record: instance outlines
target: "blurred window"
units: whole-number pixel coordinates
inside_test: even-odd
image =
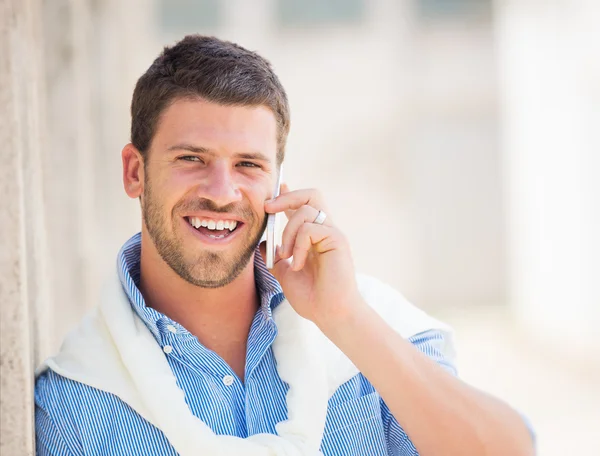
[[[337,23],[359,23],[365,18],[366,0],[278,0],[276,13],[278,22],[282,25],[291,27],[300,26],[330,25]]]
[[[159,4],[158,10],[160,25],[164,32],[178,32],[182,31],[200,33],[204,29],[214,29],[222,23],[223,15],[222,0],[158,0]]]
[[[421,16],[427,18],[449,18],[477,16],[487,16],[491,13],[492,5],[492,0],[417,0],[418,10]]]

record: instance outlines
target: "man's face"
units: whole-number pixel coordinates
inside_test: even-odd
[[[273,113],[266,107],[223,106],[202,100],[178,100],[165,110],[159,122],[149,151],[145,159],[142,207],[144,225],[160,256],[183,279],[197,286],[212,288],[223,286],[234,280],[247,265],[265,228],[266,220],[264,201],[271,197],[276,176],[277,126]]]

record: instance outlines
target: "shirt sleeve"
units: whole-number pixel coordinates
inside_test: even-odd
[[[68,448],[64,439],[55,425],[51,417],[46,410],[36,405],[35,412],[36,442],[36,456],[72,456],[74,455]]]
[[[38,378],[36,382],[35,393],[35,418],[36,452],[36,456],[78,456],[83,454],[81,450],[75,449],[75,435],[68,435],[69,433],[65,426],[69,420],[67,416],[68,412],[64,408],[64,402],[60,399],[62,392],[60,382],[55,381],[56,374],[52,372],[48,371]]]

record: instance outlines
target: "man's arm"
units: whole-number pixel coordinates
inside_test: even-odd
[[[35,395],[35,417],[36,451],[36,456],[74,456],[82,451],[73,450],[72,446],[67,443],[69,439],[64,433],[68,415],[64,408],[66,406],[65,401],[61,400],[61,395],[62,391],[54,379],[59,377],[50,371],[47,371],[36,380]],[[72,444],[74,436],[69,436]]]
[[[48,412],[36,405],[35,414],[36,440],[36,456],[73,456],[73,454],[68,448],[64,439],[57,428]]]
[[[282,248],[278,250],[275,264],[272,272],[282,286],[285,296],[298,314],[315,323],[328,338],[342,350],[377,390],[392,413],[414,443],[422,456],[447,455],[525,456],[534,454],[533,443],[522,418],[506,404],[462,382],[417,350],[390,327],[362,298],[359,291],[348,242],[331,218],[323,215],[328,211],[319,192],[311,189],[291,191],[282,185],[282,192],[279,197],[265,202],[265,212],[270,213],[285,212],[289,220],[282,236]],[[376,242],[376,232],[370,242]]]
[[[337,307],[345,310],[315,321],[323,333],[343,351],[377,390],[395,418],[413,442],[421,456],[440,455],[480,455],[517,456],[534,454],[532,439],[528,429],[520,415],[504,403],[464,383],[418,350],[409,342],[396,333],[381,317],[364,302],[358,301],[352,305]]]

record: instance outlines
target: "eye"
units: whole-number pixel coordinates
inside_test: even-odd
[[[184,156],[177,158],[180,160],[192,162],[201,162],[203,161],[199,158],[201,157],[193,156]]]
[[[239,163],[238,166],[245,167],[256,168],[260,168],[260,166],[255,163],[251,162],[244,161]]]

